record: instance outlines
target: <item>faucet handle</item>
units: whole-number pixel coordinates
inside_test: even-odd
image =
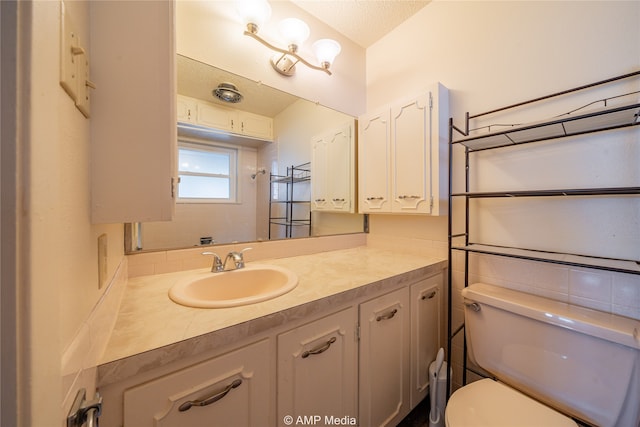
[[[200,254],[205,255],[209,255],[213,256],[213,262],[211,270],[211,272],[220,272],[224,270],[224,267],[221,259],[219,255],[213,252],[212,252],[206,251],[208,252],[203,252]]]

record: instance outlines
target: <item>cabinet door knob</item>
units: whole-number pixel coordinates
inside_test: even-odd
[[[303,358],[307,358],[308,356],[313,355],[320,354],[328,350],[331,345],[336,342],[336,337],[332,337],[325,343],[313,349],[303,352],[301,357]]]
[[[190,401],[185,402],[178,407],[179,411],[182,412],[189,410],[193,406],[206,406],[211,404],[223,398],[234,388],[236,388],[242,384],[242,379],[235,379],[232,383],[227,386],[221,391],[214,394],[208,397],[201,399]]]

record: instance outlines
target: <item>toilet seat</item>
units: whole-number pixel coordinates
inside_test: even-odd
[[[445,426],[450,427],[541,427],[575,427],[579,426],[572,419],[532,399],[500,382],[489,379],[483,379],[467,385],[459,389],[451,396],[445,410]]]

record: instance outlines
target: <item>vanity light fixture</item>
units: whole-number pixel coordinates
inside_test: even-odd
[[[259,28],[271,17],[271,7],[266,0],[237,0],[237,10],[246,26],[245,35],[253,38],[277,53],[270,61],[273,68],[282,75],[291,76],[295,75],[295,66],[299,62],[315,70],[323,71],[329,75],[333,74],[329,69],[335,58],[342,51],[339,42],[329,39],[320,39],[313,44],[312,48],[318,59],[320,65],[315,65],[302,58],[298,53],[299,48],[309,36],[310,32],[308,25],[298,18],[289,18],[281,21],[278,27],[281,34],[287,45],[287,49],[280,48],[268,42],[258,35]]]

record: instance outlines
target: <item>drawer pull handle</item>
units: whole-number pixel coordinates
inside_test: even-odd
[[[393,318],[398,311],[398,309],[394,309],[389,312],[383,315],[377,316],[376,321],[388,320]]]
[[[427,299],[431,299],[435,297],[436,293],[436,291],[432,291],[427,295],[422,295],[421,299],[423,300]]]
[[[325,343],[313,349],[303,352],[301,357],[306,358],[312,355],[320,354],[324,352],[329,349],[332,344],[336,342],[336,337],[332,337]]]
[[[232,383],[228,385],[225,389],[206,398],[190,401],[185,402],[179,406],[179,411],[182,412],[189,410],[193,406],[206,406],[211,404],[223,398],[234,388],[236,388],[242,384],[242,379],[235,379]]]
[[[384,200],[384,197],[367,197],[366,200]]]
[[[413,195],[401,195],[397,197],[400,199],[419,199],[420,197],[421,196]]]

